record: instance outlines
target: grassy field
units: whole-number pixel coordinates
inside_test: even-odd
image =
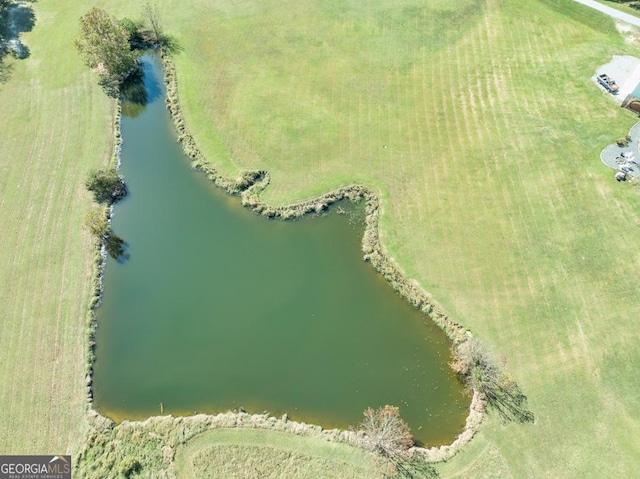
[[[177,450],[175,468],[178,479],[195,479],[216,477],[254,479],[252,478],[313,479],[317,478],[332,479],[346,478],[353,479],[373,479],[380,476],[374,473],[374,459],[362,451],[340,444],[304,437],[298,437],[282,433],[262,430],[218,429],[201,435],[191,440],[188,447]]]
[[[87,7],[67,2],[42,2],[35,5],[37,21],[35,29],[22,38],[32,52],[30,58],[14,63],[10,80],[0,86],[0,276],[0,448],[0,454],[59,453],[72,450],[82,439],[85,404],[84,378],[85,348],[84,324],[91,290],[91,240],[82,225],[92,200],[82,185],[88,169],[108,161],[111,146],[110,131],[112,107],[94,85],[94,81],[70,49],[78,15]]]
[[[640,452],[640,397],[637,393],[637,371],[640,364],[640,255],[634,248],[640,234],[640,190],[636,184],[617,184],[598,158],[601,147],[624,135],[637,118],[620,109],[588,80],[597,67],[615,54],[636,52],[616,34],[612,20],[568,0],[430,0],[279,2],[161,0],[166,26],[185,47],[176,60],[187,122],[205,154],[227,174],[246,168],[266,168],[273,178],[264,198],[279,205],[357,181],[378,191],[382,200],[381,232],[384,245],[400,267],[419,282],[457,320],[506,357],[511,372],[522,387],[537,418],[535,425],[503,425],[491,416],[465,451],[439,467],[442,477],[533,477],[537,478],[632,477]],[[91,200],[81,186],[88,169],[108,161],[112,107],[94,86],[71,47],[78,19],[94,2],[53,0],[36,3],[36,28],[24,38],[32,57],[16,64],[11,81],[0,86],[0,299],[2,347],[0,351],[0,453],[43,453],[75,450],[82,438],[84,410],[83,369],[86,308],[90,292],[91,242],[81,225]],[[122,0],[95,2],[119,17],[137,15],[138,5]],[[239,447],[211,445],[234,456],[251,449],[264,455],[264,447],[253,443]]]

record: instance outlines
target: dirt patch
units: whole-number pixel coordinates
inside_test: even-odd
[[[619,32],[629,44],[636,46],[640,46],[640,28],[634,26],[626,23],[618,21],[616,24],[616,28]]]

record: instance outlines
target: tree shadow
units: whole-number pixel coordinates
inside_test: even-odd
[[[32,30],[35,24],[35,14],[31,6],[24,3],[10,3],[6,1],[0,1],[0,84],[7,82],[9,80],[13,66],[5,62],[4,59],[8,54],[17,59],[24,59],[30,56],[30,50],[19,38],[21,33],[28,32]]]
[[[162,87],[160,81],[155,75],[149,62],[143,59],[140,63],[140,67],[125,80],[120,88],[120,97],[123,115],[128,117],[135,118],[145,110],[146,106],[160,98],[162,94]]]
[[[12,3],[0,13],[1,20],[0,23],[0,38],[2,38],[2,49],[5,54],[10,54],[19,59],[27,58],[30,54],[30,49],[19,40],[22,33],[31,31],[35,24],[35,15],[33,10],[30,6],[23,3]]]
[[[141,67],[123,82],[120,88],[120,96],[122,112],[123,116],[134,118],[141,114],[145,109],[147,104],[150,102],[148,93],[144,83],[144,73]]]
[[[115,260],[120,264],[122,264],[129,260],[130,256],[126,251],[128,244],[123,240],[119,237],[111,232],[109,232],[103,239],[106,252]]]
[[[535,414],[528,409],[527,398],[521,391],[519,386],[515,385],[511,391],[502,391],[498,394],[487,394],[487,401],[491,409],[497,413],[503,423],[514,422],[522,424],[527,423],[531,423],[535,421]]]
[[[163,34],[160,39],[160,46],[168,52],[172,54],[177,54],[185,50],[184,48],[177,38],[171,35]]]
[[[10,64],[4,63],[2,58],[0,55],[0,84],[6,83],[9,79],[14,65]]]
[[[497,413],[503,423],[513,422],[522,423],[533,423],[535,420],[535,414],[529,410],[527,398],[520,388],[515,382],[506,387],[497,386],[485,392],[486,399],[489,406],[489,412],[494,411]]]
[[[380,455],[392,466],[393,473],[385,475],[390,479],[439,479],[439,474],[433,465],[427,462],[423,459],[415,456],[409,456],[402,454],[381,453]]]
[[[21,3],[15,4],[8,9],[8,17],[10,29],[11,29],[14,36],[18,36],[22,33],[31,31],[35,24],[35,14],[31,6]]]
[[[130,254],[125,252],[124,251],[117,259],[116,257],[116,262],[120,264],[123,264],[130,260]]]
[[[485,345],[478,340],[472,337],[452,348],[453,362],[449,364],[458,373],[470,392],[477,391],[486,403],[488,413],[495,411],[504,423],[510,422],[531,423],[535,421],[535,415],[529,410],[526,396],[513,378],[504,371],[504,359],[498,357]]]

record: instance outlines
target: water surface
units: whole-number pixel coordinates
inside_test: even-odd
[[[99,412],[116,420],[145,418],[160,413],[161,403],[165,414],[186,415],[198,412],[214,413],[242,407],[251,412],[287,413],[294,419],[342,429],[360,422],[364,408],[396,404],[418,440],[431,444],[450,442],[463,427],[470,403],[449,365],[449,343],[442,331],[395,293],[369,263],[363,262],[361,248],[362,222],[331,209],[327,215],[290,222],[263,219],[241,206],[239,199],[223,193],[201,174],[192,170],[180,147],[164,105],[164,88],[156,59],[145,57],[145,81],[149,103],[144,107],[127,107],[122,122],[123,142],[121,171],[129,188],[129,196],[114,207],[113,230],[127,242],[128,260],[119,263],[109,259],[106,265],[103,302],[97,311],[98,326],[94,386],[95,406]]]

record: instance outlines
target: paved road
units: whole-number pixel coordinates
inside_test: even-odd
[[[632,25],[640,27],[640,18],[618,10],[600,3],[594,0],[573,0],[584,5],[600,11],[605,14],[615,19],[623,21]]]

